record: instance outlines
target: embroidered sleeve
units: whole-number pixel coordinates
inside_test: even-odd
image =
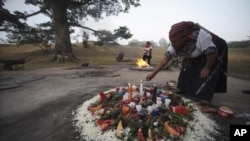
[[[166,51],[165,56],[169,58],[170,59],[171,59],[173,55],[168,51]]]
[[[165,56],[169,58],[170,59],[174,56],[175,52],[175,51],[171,45],[167,48],[167,51],[165,52]]]
[[[203,53],[208,53],[212,50],[207,48],[216,48],[216,45],[213,43],[211,34],[206,31],[201,29],[199,34],[197,42],[197,46],[201,51]]]
[[[208,55],[214,52],[216,49],[214,46],[211,46],[207,48],[204,52],[205,55]]]

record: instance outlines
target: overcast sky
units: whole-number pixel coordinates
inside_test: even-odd
[[[112,31],[120,26],[127,26],[130,30],[133,35],[131,39],[125,41],[119,42],[124,44],[133,39],[137,39],[141,41],[154,40],[152,41],[158,42],[161,38],[165,38],[169,41],[168,37],[168,33],[170,29],[171,25],[181,21],[193,21],[198,23],[206,28],[212,32],[223,38],[227,41],[238,41],[245,40],[249,39],[250,33],[250,0],[141,0],[141,6],[136,8],[131,8],[128,13],[122,13],[118,16],[114,16],[105,18],[98,23],[94,22],[93,20],[89,20],[85,25],[90,27],[96,30],[103,29]],[[25,11],[32,12],[28,9],[33,9],[32,5],[25,6],[23,3],[24,0],[7,0],[7,1],[4,7],[10,10],[10,11],[15,10]],[[27,19],[29,23],[37,23],[42,22],[47,20],[41,15]]]

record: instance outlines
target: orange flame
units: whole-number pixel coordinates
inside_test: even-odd
[[[136,65],[141,68],[147,67],[151,66],[141,58],[137,58],[136,61]]]

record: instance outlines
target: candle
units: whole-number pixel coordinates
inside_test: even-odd
[[[125,93],[123,96],[123,100],[127,100],[128,98],[128,93]]]
[[[121,86],[118,91],[118,95],[121,96],[123,95],[123,90]]]
[[[129,112],[130,108],[128,106],[124,106],[123,108],[122,106],[122,112],[125,117]]]
[[[143,96],[144,92],[143,91],[143,83],[141,79],[140,84],[139,92],[140,96]]]
[[[131,101],[132,101],[132,85],[131,87],[130,83],[128,83],[128,100]]]
[[[100,97],[99,102],[100,103],[101,103],[106,99],[108,98],[103,92],[102,90],[99,94]]]
[[[162,103],[161,97],[159,100],[158,97],[156,103],[158,107],[160,107]]]
[[[132,88],[132,92],[135,93],[136,91],[136,87],[137,89],[136,85],[133,85]]]
[[[160,116],[159,115],[159,109],[155,108],[157,109],[153,109],[151,113],[153,116],[154,117]]]
[[[138,113],[141,111],[142,107],[141,105],[136,105],[136,109]]]
[[[171,101],[171,99],[167,99],[167,97],[164,102],[165,102],[165,105],[168,109],[169,107],[169,105]]]
[[[154,86],[152,97],[152,100],[155,104],[156,102],[156,100],[157,88],[155,83]]]
[[[144,91],[143,99],[146,100],[150,97],[148,96],[146,91]]]

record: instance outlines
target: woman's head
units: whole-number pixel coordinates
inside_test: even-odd
[[[147,41],[146,43],[146,47],[149,47],[151,44],[151,42]]]
[[[170,30],[169,33],[169,38],[173,47],[177,50],[182,47],[185,43],[187,39],[188,34],[192,31],[199,28],[199,25],[197,24],[192,23],[194,22],[188,21],[185,21],[177,23],[173,25],[172,25]]]
[[[182,35],[184,36],[180,36],[176,38],[173,38],[170,40],[172,45],[176,51],[177,50],[178,50],[185,44],[186,40],[186,35]]]

